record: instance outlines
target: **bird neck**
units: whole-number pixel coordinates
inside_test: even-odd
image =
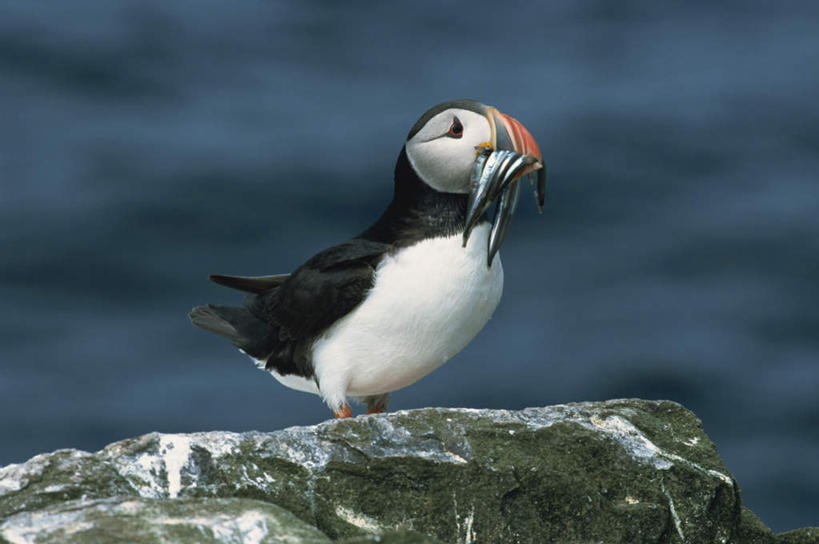
[[[360,238],[399,245],[410,245],[423,239],[440,236],[449,236],[462,233],[464,228],[468,195],[464,194],[439,192],[422,181],[409,163],[405,148],[402,149],[395,167],[395,183],[393,200],[379,219],[368,229],[361,234]]]

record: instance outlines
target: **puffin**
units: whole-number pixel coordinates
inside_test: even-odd
[[[541,214],[545,198],[545,165],[534,137],[519,121],[479,101],[463,99],[438,104],[424,113],[410,130],[395,165],[393,198],[379,218],[359,235],[317,253],[289,274],[258,276],[210,275],[212,282],[247,293],[242,306],[207,305],[195,307],[188,315],[194,326],[224,337],[282,384],[290,388],[319,395],[338,419],[352,416],[349,398],[365,404],[368,415],[385,411],[391,393],[423,378],[463,349],[487,323],[498,305],[503,291],[503,270],[498,251],[505,237],[519,199],[522,178],[529,179]]]

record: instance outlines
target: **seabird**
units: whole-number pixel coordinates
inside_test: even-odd
[[[289,274],[256,277],[211,275],[210,280],[248,293],[242,306],[205,305],[194,308],[189,315],[193,325],[226,338],[287,387],[320,395],[337,417],[351,417],[348,396],[363,401],[369,414],[385,411],[390,393],[416,382],[463,349],[488,321],[502,297],[503,273],[498,250],[505,236],[519,198],[521,177],[530,179],[541,212],[545,196],[545,167],[535,140],[521,122],[475,100],[458,100],[439,104],[423,114],[410,131],[395,166],[393,199],[375,223],[355,237],[318,253]],[[490,221],[489,210],[494,203],[496,212]]]

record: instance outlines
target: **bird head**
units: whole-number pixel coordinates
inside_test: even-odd
[[[467,212],[463,241],[465,246],[472,228],[494,202],[498,204],[490,233],[488,263],[490,264],[506,233],[519,198],[519,179],[527,175],[535,188],[535,198],[541,212],[545,197],[545,167],[539,147],[530,133],[520,122],[495,108],[473,100],[457,100],[436,105],[421,116],[409,132],[405,146],[407,159],[420,180],[436,191],[444,193],[462,193],[468,195]]]
[[[473,187],[471,178],[476,160],[482,151],[505,150],[530,155],[537,160],[524,172],[518,173],[518,178],[542,167],[542,157],[537,144],[531,134],[520,122],[492,107],[473,100],[457,100],[436,105],[421,116],[409,132],[406,144],[406,152],[410,163],[421,180],[437,191],[452,193],[469,193]]]

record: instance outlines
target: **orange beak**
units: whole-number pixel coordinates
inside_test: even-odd
[[[545,185],[546,173],[540,149],[529,131],[517,120],[500,112],[495,107],[487,107],[486,115],[491,129],[491,140],[476,146],[476,158],[473,169],[471,190],[467,202],[467,211],[462,243],[465,248],[471,231],[493,202],[498,201],[488,240],[487,266],[491,267],[494,258],[506,235],[519,199],[520,187],[519,178],[527,176],[535,189],[534,194],[541,214],[545,198]]]
[[[542,167],[542,156],[539,147],[530,132],[518,121],[514,118],[496,110],[496,114],[502,125],[505,129],[510,139],[514,150],[519,153],[531,155],[537,158]]]
[[[539,210],[542,214],[545,196],[546,171],[541,152],[537,143],[531,134],[518,120],[499,111],[493,107],[489,107],[487,115],[492,129],[492,140],[491,144],[493,149],[506,149],[534,157],[536,161],[521,171],[517,177],[527,176],[537,171],[535,192],[535,196]]]

